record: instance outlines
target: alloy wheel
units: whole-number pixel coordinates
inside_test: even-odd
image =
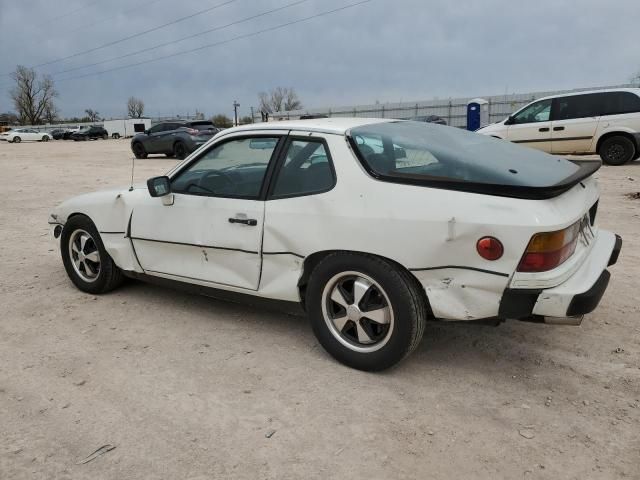
[[[96,242],[88,232],[79,228],[71,234],[69,241],[69,254],[75,273],[84,281],[89,283],[94,281],[99,277],[101,266],[100,256]]]
[[[370,277],[360,272],[348,271],[336,275],[326,283],[322,296],[322,309],[325,322],[331,333],[338,341],[351,350],[363,353],[370,353],[378,350],[386,344],[391,336],[394,326],[394,313],[387,294],[381,286]]]

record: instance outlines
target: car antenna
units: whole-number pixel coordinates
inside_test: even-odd
[[[132,155],[132,161],[131,178],[131,182],[130,186],[129,191],[133,191],[134,189],[134,175],[135,159],[135,155]]]

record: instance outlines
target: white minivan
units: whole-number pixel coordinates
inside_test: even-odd
[[[542,98],[527,105],[503,121],[481,128],[476,132],[517,143],[555,154],[599,154],[604,163],[611,165],[621,165],[640,157],[640,88],[623,88],[617,89],[579,92]]]

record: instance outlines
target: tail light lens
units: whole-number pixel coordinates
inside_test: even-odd
[[[580,221],[565,229],[552,232],[538,233],[532,237],[522,258],[518,267],[517,271],[522,272],[542,272],[554,269],[560,265],[565,261],[574,253],[578,239],[580,226]]]
[[[186,128],[186,132],[190,135],[197,135],[199,134],[199,130],[190,128]]]
[[[493,261],[501,258],[504,252],[503,244],[496,238],[487,236],[482,238],[477,242],[476,247],[478,254],[483,258],[487,260]]]

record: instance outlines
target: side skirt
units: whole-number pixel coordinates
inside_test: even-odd
[[[133,271],[122,271],[126,277],[177,290],[192,294],[205,296],[225,301],[281,312],[289,315],[300,316],[306,316],[304,309],[300,303],[269,299],[256,296],[188,283],[150,275]]]

